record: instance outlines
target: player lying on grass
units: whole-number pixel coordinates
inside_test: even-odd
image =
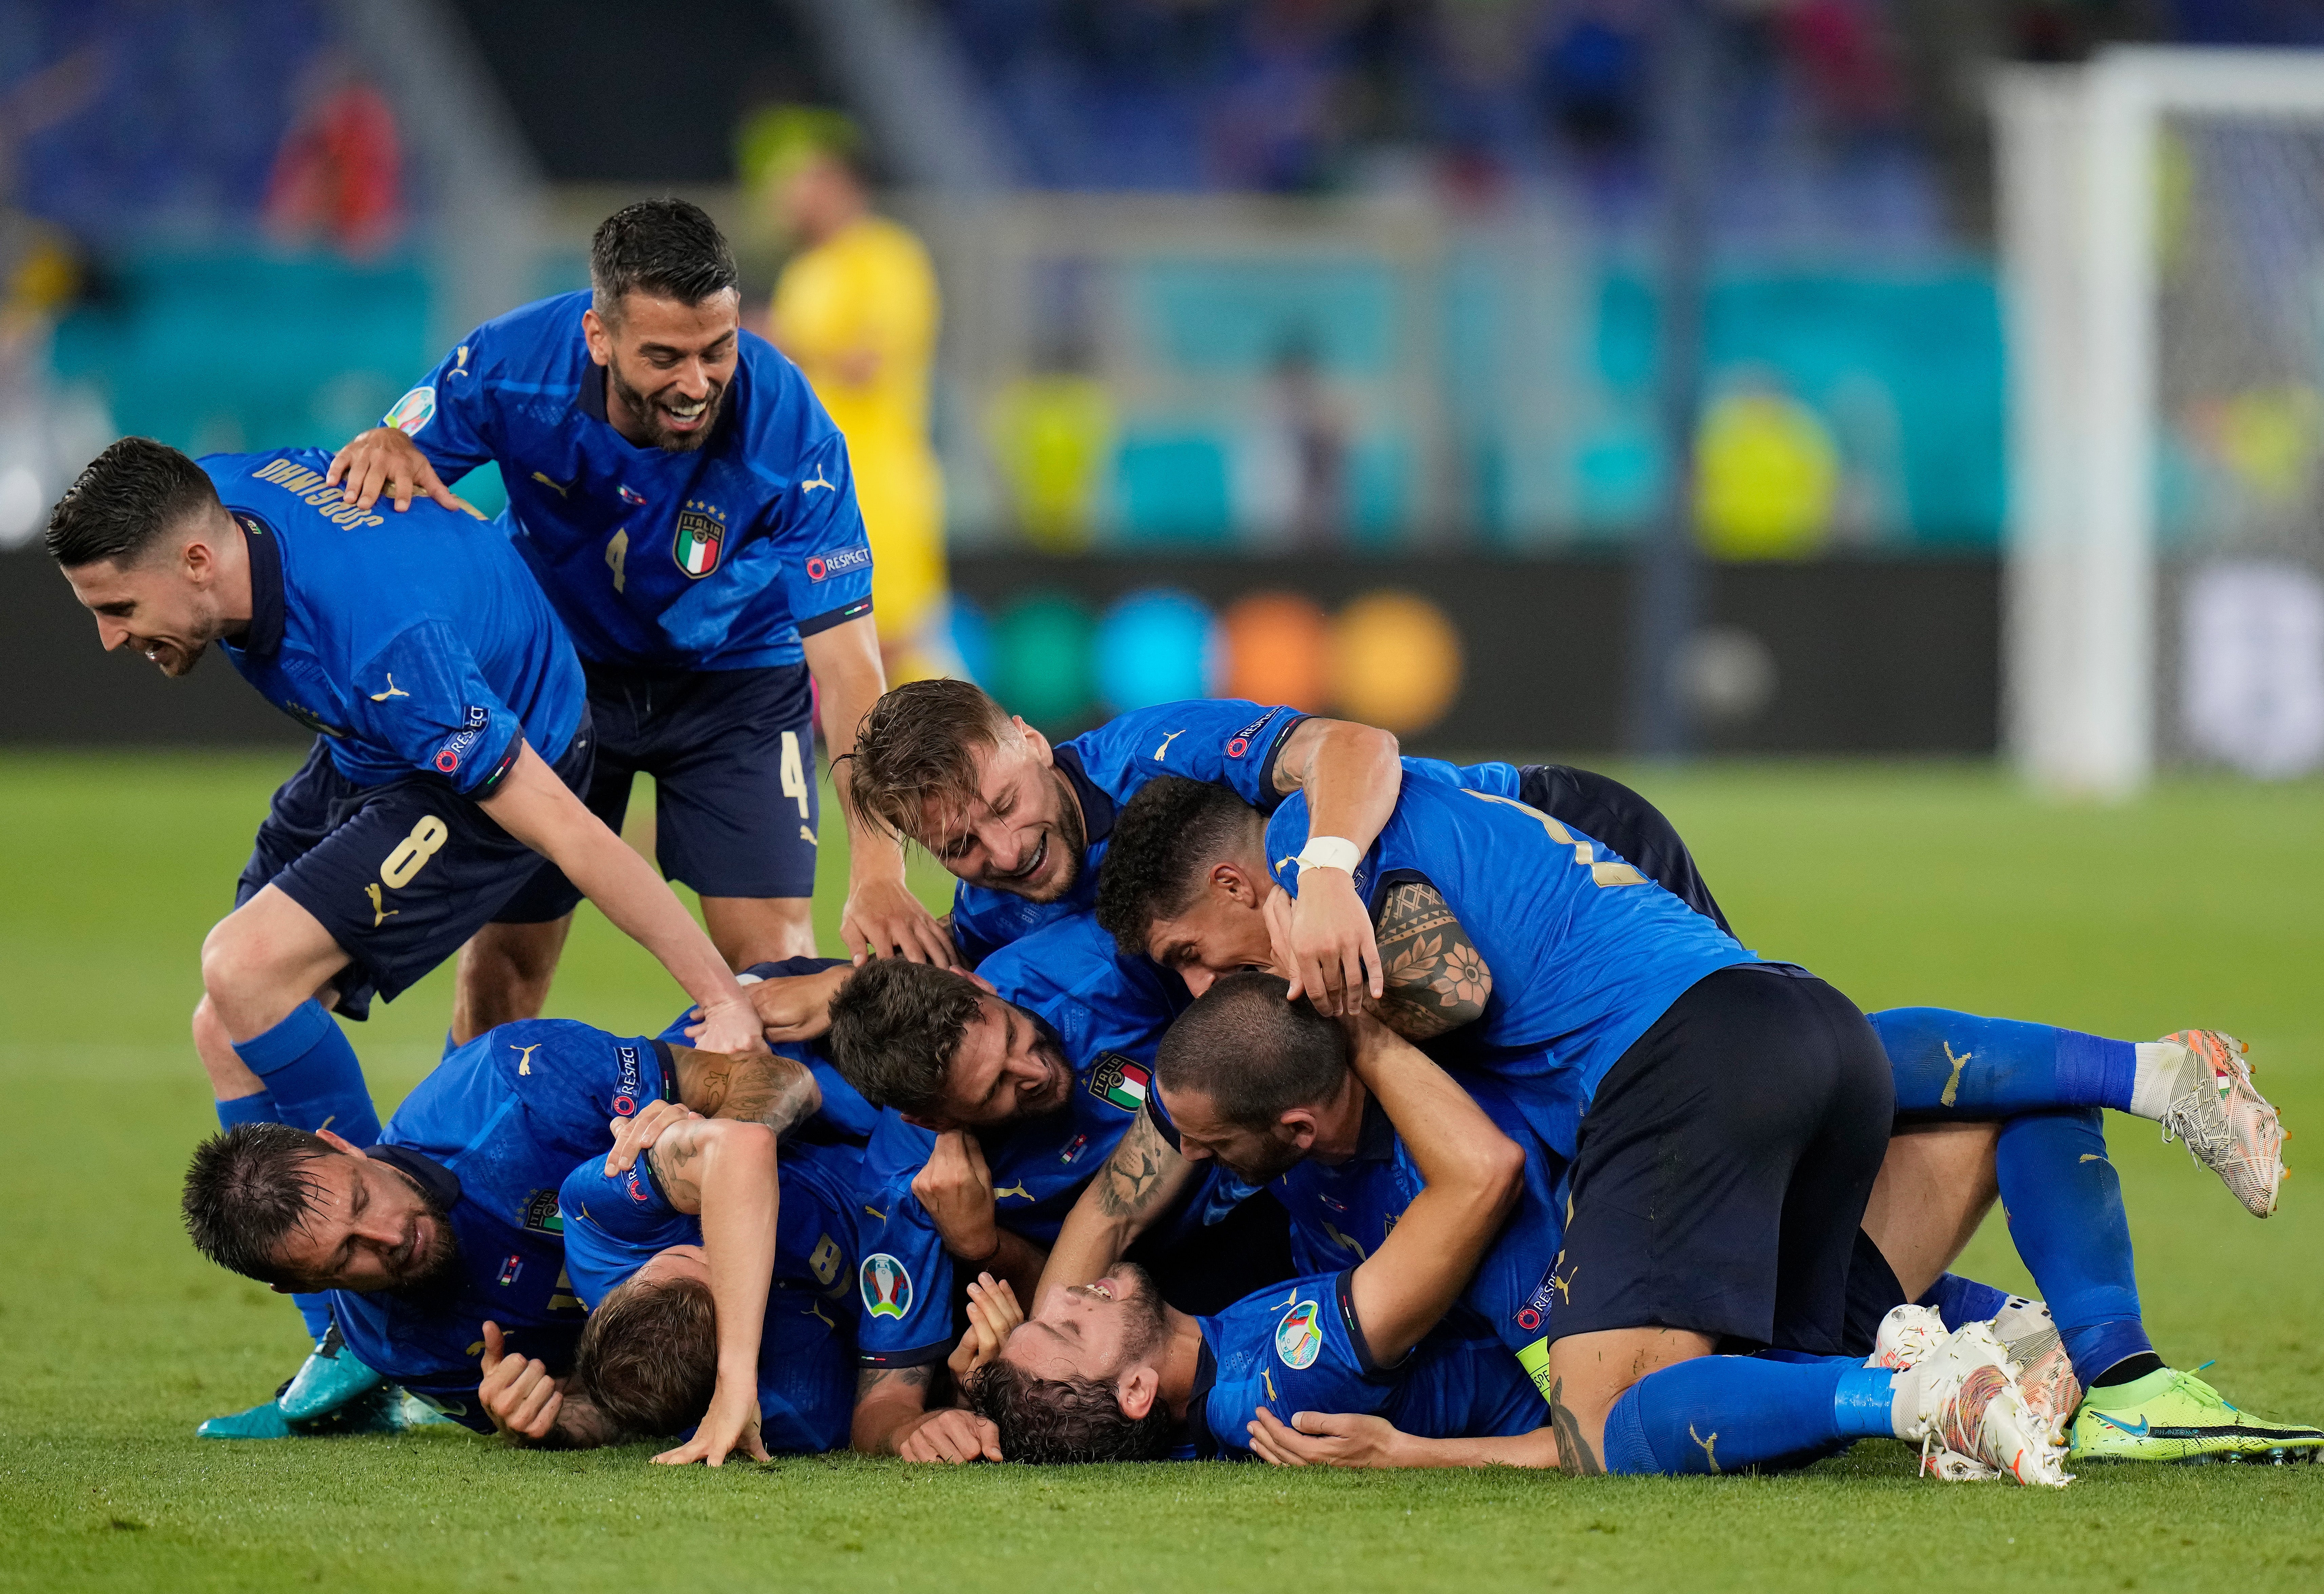
[[[468,516],[428,504],[392,531],[321,490],[322,456],[299,450],[193,459],[147,438],[123,438],[98,456],[53,510],[46,541],[108,649],[133,648],[174,677],[191,671],[213,642],[266,699],[318,734],[305,764],[274,796],[229,914],[206,938],[193,1039],[217,1100],[220,1126],[279,1121],[369,1146],[380,1129],[358,1060],[329,1011],[364,1017],[373,990],[392,1000],[491,923],[562,917],[584,894],[660,960],[703,1010],[695,1035],[710,1050],[740,1053],[761,1048],[760,1025],[724,960],[665,883],[583,804],[594,749],[581,669],[554,614],[509,544]],[[319,1302],[300,1304],[318,1341],[327,1327]]]
[[[206,1437],[283,1437],[337,1414],[333,1428],[401,1421],[400,1387],[473,1429],[491,1426],[477,1399],[476,1359],[489,1319],[515,1350],[560,1370],[567,1365],[586,1313],[567,1278],[556,1192],[576,1161],[606,1152],[609,1123],[667,1095],[707,1114],[761,1123],[779,1131],[816,1112],[820,1095],[804,1064],[762,1053],[736,1059],[645,1037],[618,1037],[575,1022],[533,1020],[500,1027],[453,1052],[405,1098],[373,1147],[360,1147],[328,1129],[314,1133],[272,1123],[237,1124],[198,1148],[186,1176],[182,1210],[193,1242],[211,1261],[280,1289],[324,1293],[334,1330],[275,1400],[200,1427]],[[563,1444],[595,1442],[607,1431],[600,1414],[576,1400],[558,1411],[553,1433],[526,1437]]]
[[[2085,1452],[2152,1454],[2178,1448],[2149,1443],[2152,1429],[2216,1429],[2239,1446],[2251,1424],[2201,1383],[2163,1368],[2140,1326],[2119,1193],[2094,1110],[2036,1111],[2117,1076],[2126,1088],[2176,1078],[2181,1125],[2225,1119],[2224,1101],[2239,1100],[2270,1158],[2281,1136],[2226,1041],[2199,1032],[2144,1048],[2034,1026],[1909,1009],[1879,1017],[1905,1116],[2007,1117],[1998,1154],[2006,1202],[2024,1230],[2044,1237],[2027,1253],[2052,1297],[2081,1377],[2095,1387],[2075,1436]],[[1357,876],[1381,914],[1380,939],[1390,972],[1383,1012],[1409,1033],[1436,1035],[1482,1068],[1521,1071],[1544,1009],[1527,997],[1544,935],[1508,884],[1545,838],[1583,890],[1582,904],[1616,912],[1624,895],[1663,897],[1626,865],[1564,827],[1517,806],[1429,781],[1407,781],[1397,813]],[[1201,988],[1220,970],[1267,965],[1275,958],[1266,924],[1296,874],[1268,868],[1288,838],[1225,792],[1193,782],[1156,781],[1123,809],[1107,861],[1100,912],[1128,946],[1142,946]],[[2236,1098],[2210,1086],[2214,1055],[2227,1060]],[[1425,812],[1460,844],[1444,848],[1414,815]],[[1544,1131],[1562,1151],[1573,1144],[1551,1123]],[[1529,1083],[1532,1101],[1557,1103],[1556,1094]],[[2250,1164],[2223,1157],[2230,1179]],[[1932,1055],[1950,1062],[1934,1074],[1923,1060]]]
[[[1033,1316],[970,1381],[973,1404],[995,1422],[1003,1455],[1019,1460],[1149,1459],[1170,1453],[1276,1459],[1276,1433],[1297,1416],[1339,1404],[1441,1440],[1542,1449],[1554,1460],[1564,1430],[1545,1427],[1539,1396],[1490,1332],[1445,1320],[1479,1260],[1498,1247],[1545,1248],[1542,1239],[1504,1225],[1529,1154],[1499,1131],[1465,1090],[1399,1037],[1366,1018],[1354,1020],[1351,1037],[1280,999],[1280,982],[1250,993],[1250,1017],[1301,1034],[1294,1046],[1346,1066],[1398,1132],[1421,1185],[1376,1250],[1343,1272],[1303,1277],[1206,1320],[1165,1309],[1132,1271],[1107,1267],[1093,1282],[1046,1289]],[[2024,1481],[2061,1481],[2038,1385],[2021,1377],[1986,1325],[1950,1337],[1923,1331],[1912,1371],[1864,1368],[1857,1358],[1833,1358],[1829,1371],[1850,1398],[1831,1403],[1857,1423],[1848,1433],[1932,1436]],[[1093,1273],[1105,1259],[1061,1236],[1056,1264],[1069,1276]],[[1739,1465],[1809,1459],[1757,1453],[1745,1442]],[[1748,1358],[1711,1358],[1748,1377]],[[1479,1198],[1498,1180],[1500,1201]]]
[[[1152,965],[1121,959],[1085,915],[1032,934],[987,959],[977,978],[890,959],[848,972],[828,1010],[828,1048],[844,1076],[884,1111],[867,1148],[858,1205],[861,1386],[853,1442],[858,1450],[921,1460],[968,1460],[983,1443],[964,1413],[932,1401],[954,1337],[954,1312],[962,1272],[985,1268],[1031,1293],[1049,1242],[1083,1187],[1141,1110],[1155,1045],[1179,1000]],[[1259,1208],[1215,1229],[1163,1222],[1148,1254],[1159,1266],[1234,1299],[1243,1281],[1277,1277],[1287,1265],[1277,1209],[1272,1231]]]
[[[540,1359],[503,1356],[488,1341],[478,1395],[497,1425],[530,1442],[549,1437],[567,1389],[626,1436],[687,1434],[657,1461],[719,1464],[735,1449],[749,1456],[828,1451],[848,1442],[853,1376],[853,1192],[861,1148],[796,1140],[778,1156],[775,1136],[763,1124],[704,1118],[674,1102],[658,1101],[615,1123],[613,1152],[586,1159],[566,1177],[558,1196],[572,1288],[592,1313],[576,1345],[570,1378],[559,1381]]]
[[[509,505],[497,521],[562,619],[586,667],[598,745],[586,804],[617,830],[639,771],[657,781],[657,853],[669,877],[697,888],[710,936],[733,967],[815,953],[810,911],[818,835],[813,686],[829,747],[841,753],[885,685],[872,612],[872,565],[844,441],[796,366],[739,323],[736,265],[724,237],[697,206],[667,198],[629,205],[601,224],[590,244],[590,288],[524,305],[475,329],[374,428],[347,443],[323,472],[334,505],[461,504],[447,484],[488,461],[497,462]],[[547,916],[485,929],[460,966],[455,1037],[540,1011],[571,920]],[[852,821],[850,887],[840,926],[850,946],[951,961],[946,938],[905,885],[901,852],[892,834]],[[390,516],[388,536],[417,519]]]
[[[1347,1065],[1342,1039],[1300,1004],[1283,1001],[1281,980],[1249,972],[1217,981],[1163,1039],[1148,1119],[1133,1129],[1064,1225],[1042,1290],[1094,1278],[1110,1269],[1148,1209],[1159,1206],[1204,1161],[1223,1160],[1244,1180],[1269,1185],[1289,1208],[1300,1270],[1313,1273],[1366,1256],[1385,1243],[1419,1178],[1386,1114]],[[1849,1277],[1846,1351],[1869,1354],[1874,1329],[1893,1308],[1913,1299],[1939,1310],[1947,1327],[1997,1318],[2001,1336],[2065,1422],[2080,1387],[2070,1374],[2053,1377],[2044,1360],[2064,1357],[2060,1337],[2042,1307],[1944,1272],[1991,1204],[1997,1124],[1945,1124],[1908,1128],[1891,1140]],[[1535,1194],[1563,1166],[1535,1140],[1495,1080],[1465,1074],[1460,1082],[1528,1158],[1528,1198],[1462,1294],[1457,1313],[1493,1331],[1531,1367],[1541,1367],[1558,1293],[1554,1269],[1563,1218],[1562,1192]],[[2081,1235],[2038,1232],[2024,1212],[2012,1213],[2011,1235],[2037,1270],[2075,1290],[2107,1289],[2137,1313],[2126,1230],[2118,1203],[2080,1216],[2093,1228],[2120,1230],[2119,1243],[2097,1246],[2092,1259],[2119,1273],[2090,1280],[2074,1266],[2089,1248]],[[2209,1455],[2302,1460],[2324,1450],[2324,1431],[2253,1417],[2227,1407],[2200,1430],[2157,1438],[2147,1458],[2181,1460]],[[1748,1433],[1729,1433],[1729,1464],[1750,1451]],[[2061,1177],[2080,1177],[2086,1166],[2066,1147]],[[2084,1446],[2087,1460],[2108,1454],[2106,1446]],[[1083,1271],[1061,1273],[1065,1258]],[[2116,1417],[2135,1429],[2146,1419]]]

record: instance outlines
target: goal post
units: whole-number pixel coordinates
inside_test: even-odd
[[[2036,787],[2063,796],[2119,800],[2142,788],[2162,758],[2211,757],[2266,774],[2324,762],[2324,489],[2318,472],[2324,394],[2324,51],[2139,48],[2108,50],[2084,67],[2007,69],[1996,82],[1997,207],[2010,366],[2010,510],[2005,586],[2004,732],[2011,756]]]

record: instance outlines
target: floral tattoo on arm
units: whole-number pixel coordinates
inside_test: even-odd
[[[1489,969],[1442,896],[1431,884],[1408,880],[1390,887],[1375,924],[1386,979],[1380,1015],[1397,1031],[1410,1039],[1429,1039],[1472,1021],[1482,1015],[1493,988]]]

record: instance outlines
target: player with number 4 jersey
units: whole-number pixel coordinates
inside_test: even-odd
[[[809,913],[818,840],[814,689],[829,746],[843,754],[884,685],[871,609],[872,563],[843,438],[795,366],[740,325],[735,266],[724,239],[699,208],[677,199],[628,206],[599,227],[590,254],[593,288],[522,306],[476,328],[374,428],[346,445],[327,473],[352,507],[409,503],[415,493],[457,504],[447,483],[494,462],[509,495],[499,523],[570,631],[586,675],[599,745],[588,806],[618,830],[637,773],[656,779],[656,849],[665,873],[699,890],[710,935],[733,967],[815,953]],[[463,963],[455,1037],[540,1010],[569,921],[549,915],[528,928],[494,930]],[[950,944],[903,884],[901,849],[890,837],[859,826],[843,931],[855,949],[951,962]]]

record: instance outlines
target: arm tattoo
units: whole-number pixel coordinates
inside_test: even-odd
[[[693,1166],[701,1154],[693,1136],[684,1132],[686,1125],[679,1125],[647,1151],[648,1162],[666,1198],[675,1206],[698,1211],[701,1199]]]
[[[1149,1116],[1140,1112],[1102,1171],[1097,1183],[1099,1208],[1108,1218],[1141,1217],[1168,1170],[1168,1164],[1178,1160],[1178,1156],[1159,1133]]]
[[[1583,1439],[1577,1418],[1562,1402],[1563,1378],[1554,1381],[1548,1398],[1550,1419],[1558,1444],[1560,1470],[1568,1476],[1591,1476],[1602,1474],[1605,1470]]]
[[[1472,1021],[1482,1015],[1492,990],[1490,971],[1439,892],[1431,885],[1411,880],[1390,888],[1375,926],[1385,972],[1382,1015],[1390,1027],[1409,1039],[1429,1039]]]
[[[820,1092],[808,1067],[790,1058],[777,1056],[745,1063],[736,1070],[716,1116],[766,1124],[780,1137],[807,1119],[820,1102]]]
[[[933,1380],[933,1364],[901,1368],[859,1368],[856,1398],[859,1404],[879,1388],[888,1386],[899,1387],[927,1387]]]

